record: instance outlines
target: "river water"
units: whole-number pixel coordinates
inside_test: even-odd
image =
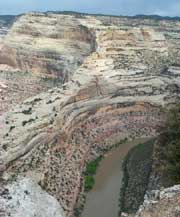
[[[120,145],[118,148],[114,149],[106,154],[99,166],[95,178],[95,184],[93,188],[87,195],[85,206],[83,211],[81,217],[118,217],[120,189],[121,187],[123,175],[122,165],[124,157],[125,157],[131,148],[139,144],[147,141],[149,139],[139,139],[132,141],[126,142]]]

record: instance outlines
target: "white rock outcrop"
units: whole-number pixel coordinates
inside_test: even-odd
[[[1,189],[0,198],[0,206],[1,214],[0,216],[6,217],[10,213],[10,217],[23,217],[21,216],[28,217],[64,217],[63,211],[60,205],[56,199],[41,189],[41,187],[29,178],[21,178],[23,179],[18,179],[18,181],[11,184],[7,185],[5,189]]]
[[[175,185],[175,186],[161,190],[152,191],[148,196],[146,194],[144,202],[142,206],[140,206],[139,210],[135,216],[136,217],[176,217],[180,216],[180,185]]]

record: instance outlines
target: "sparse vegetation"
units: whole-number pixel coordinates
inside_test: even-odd
[[[93,187],[94,183],[95,183],[94,176],[95,175],[100,162],[102,160],[103,156],[98,157],[96,160],[95,160],[88,163],[86,167],[86,171],[84,172],[85,178],[84,187],[86,192],[90,191]],[[118,143],[117,143],[109,148],[105,149],[104,148],[104,153],[105,153],[113,149],[114,148],[120,147],[118,146],[120,145],[127,141],[127,138],[126,138],[122,140]]]
[[[86,193],[90,191],[93,187],[95,183],[95,179],[94,176],[96,173],[96,172],[101,160],[102,160],[104,154],[110,151],[115,148],[117,148],[122,144],[126,142],[127,142],[128,139],[126,138],[124,138],[117,143],[111,146],[112,147],[105,148],[101,151],[103,151],[103,155],[102,155],[96,159],[90,162],[86,165],[86,169],[83,175],[84,175],[84,189]],[[82,201],[81,199],[80,201],[77,205],[74,210],[74,216],[76,217],[80,217],[82,212],[83,211],[86,198],[86,194],[83,193],[81,196]]]
[[[34,103],[38,102],[42,100],[41,98],[35,98],[33,102]]]
[[[180,104],[179,104],[169,111],[168,119],[166,124],[165,126],[164,133],[161,134],[159,144],[160,142],[161,148],[160,152],[159,154],[160,158],[164,163],[163,171],[164,175],[165,176],[169,178],[169,185],[172,184],[180,184]]]
[[[171,64],[173,67],[180,67],[180,64],[176,62],[175,62]]]
[[[94,175],[96,172],[98,166],[101,159],[101,157],[99,157],[99,158],[87,164],[86,170],[85,174],[88,175]]]
[[[147,142],[142,144],[140,144],[130,150],[124,161],[123,165],[123,169],[124,173],[122,185],[120,193],[119,208],[120,206],[120,213],[123,212],[132,213],[136,212],[139,207],[139,205],[143,202],[144,198],[145,190],[146,192],[147,188],[149,177],[151,171],[152,161],[153,145],[155,140],[153,139],[152,139]]]
[[[23,114],[28,115],[32,113],[32,108],[30,106],[27,110],[23,110],[22,112]]]
[[[22,124],[22,126],[24,126],[29,123],[31,123],[35,121],[35,119],[32,119],[31,117],[31,119],[23,121]]]
[[[50,100],[45,103],[47,104],[52,104],[53,102],[51,99]]]
[[[95,182],[95,180],[93,176],[85,176],[85,191],[90,191],[92,189]]]
[[[48,76],[50,77],[47,76],[46,77],[42,77],[41,80],[43,83],[48,83],[48,85],[52,87],[57,86],[61,86],[62,84],[62,77],[52,77]]]
[[[11,132],[15,127],[16,126],[10,126],[9,132]]]
[[[84,187],[86,192],[90,191],[92,189],[95,182],[94,175],[95,175],[100,162],[102,158],[103,157],[100,157],[95,160],[87,164],[86,169],[85,173],[84,171],[85,178]]]
[[[107,14],[97,14],[87,13],[83,13],[72,11],[53,11],[54,12],[53,13],[57,14],[72,15],[76,17],[77,18],[83,18],[83,17],[88,15],[89,16],[94,16],[99,17],[103,16],[104,17],[121,18],[138,19],[150,19],[158,21],[165,20],[172,20],[179,21],[180,19],[180,17],[171,17],[167,16],[151,15],[146,15],[142,14],[133,16],[127,16]],[[47,11],[46,14],[47,15],[52,11]]]

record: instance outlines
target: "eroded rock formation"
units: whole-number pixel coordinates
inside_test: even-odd
[[[13,26],[3,41],[4,51],[2,55],[7,57],[6,59],[0,57],[1,63],[15,67],[23,71],[31,71],[37,73],[51,74],[58,76],[62,78],[62,80],[67,80],[68,76],[81,64],[84,58],[91,53],[95,46],[95,40],[92,32],[89,31],[86,27],[81,25],[78,20],[71,16],[67,16],[50,14],[34,14],[32,13],[19,17],[17,22],[15,22]]]
[[[177,217],[180,213],[180,205],[179,207],[180,201],[180,186],[177,185],[170,188],[165,189],[160,191],[154,191],[150,193],[152,194],[147,195],[145,198],[144,204],[141,206],[138,212],[135,217],[146,217],[165,216]]]
[[[97,157],[114,144],[123,138],[151,137],[157,135],[156,129],[164,122],[165,116],[161,108],[175,103],[179,97],[180,85],[179,46],[179,35],[180,22],[163,21],[155,24],[150,21],[134,21],[122,18],[114,19],[107,25],[105,18],[89,16],[78,17],[53,14],[28,14],[21,17],[13,26],[10,32],[2,42],[6,51],[11,48],[10,54],[5,52],[2,59],[7,61],[3,63],[11,67],[29,71],[45,73],[54,73],[67,78],[62,87],[57,87],[28,99],[1,117],[2,133],[0,151],[0,169],[3,174],[3,178],[8,180],[15,179],[20,175],[35,179],[40,186],[59,201],[66,216],[72,216],[74,206],[77,200],[83,182],[82,173],[87,162]]]

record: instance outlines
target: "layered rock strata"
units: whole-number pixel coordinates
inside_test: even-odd
[[[7,35],[3,40],[1,45],[4,52],[0,54],[0,64],[5,64],[23,71],[30,71],[35,73],[50,74],[61,77],[62,81],[67,80],[72,72],[82,63],[84,58],[91,53],[95,46],[95,41],[93,33],[83,26],[72,16],[68,16],[49,14],[34,14],[32,13],[19,17],[17,23],[16,21]]]
[[[127,26],[113,23],[108,26],[95,17],[86,16],[78,18],[53,14],[46,15],[40,14],[29,14],[22,17],[14,25],[11,32],[5,39],[4,43],[14,49],[12,61],[16,60],[17,52],[21,62],[18,66],[16,61],[10,66],[17,67],[26,65],[28,70],[53,73],[46,65],[34,63],[29,64],[32,55],[26,62],[26,55],[22,56],[22,51],[17,42],[21,40],[23,45],[27,42],[25,50],[30,48],[35,50],[33,54],[36,58],[38,48],[46,49],[46,39],[51,37],[50,44],[61,49],[64,45],[63,52],[67,52],[67,58],[64,62],[70,57],[71,50],[74,55],[77,51],[74,47],[78,40],[83,44],[82,49],[84,58],[81,65],[77,68],[76,61],[69,65],[74,71],[61,88],[55,88],[26,100],[11,111],[2,116],[2,133],[0,151],[0,169],[5,180],[10,180],[21,175],[33,178],[50,194],[54,196],[61,204],[66,216],[71,216],[83,182],[82,173],[87,162],[97,157],[114,144],[120,140],[126,138],[130,139],[142,137],[151,137],[157,135],[157,128],[163,124],[165,117],[161,107],[171,105],[179,99],[180,83],[180,68],[177,64],[178,57],[178,40],[172,39],[174,33],[170,32],[171,40],[167,38],[164,32],[147,24],[131,27],[127,19]],[[73,44],[70,50],[63,37],[68,37]],[[57,40],[50,34],[56,32],[61,40],[56,44]],[[96,44],[96,50],[86,57],[92,50],[92,44]],[[62,24],[68,23],[68,32]],[[45,23],[50,30],[45,32]],[[47,38],[41,41],[42,34]],[[58,28],[65,30],[57,33]],[[79,27],[84,30],[79,32]],[[33,46],[30,42],[36,42]],[[26,29],[27,20],[29,24]],[[30,39],[35,37],[35,41]],[[77,56],[78,60],[81,52]],[[178,27],[179,23],[174,26]]]

